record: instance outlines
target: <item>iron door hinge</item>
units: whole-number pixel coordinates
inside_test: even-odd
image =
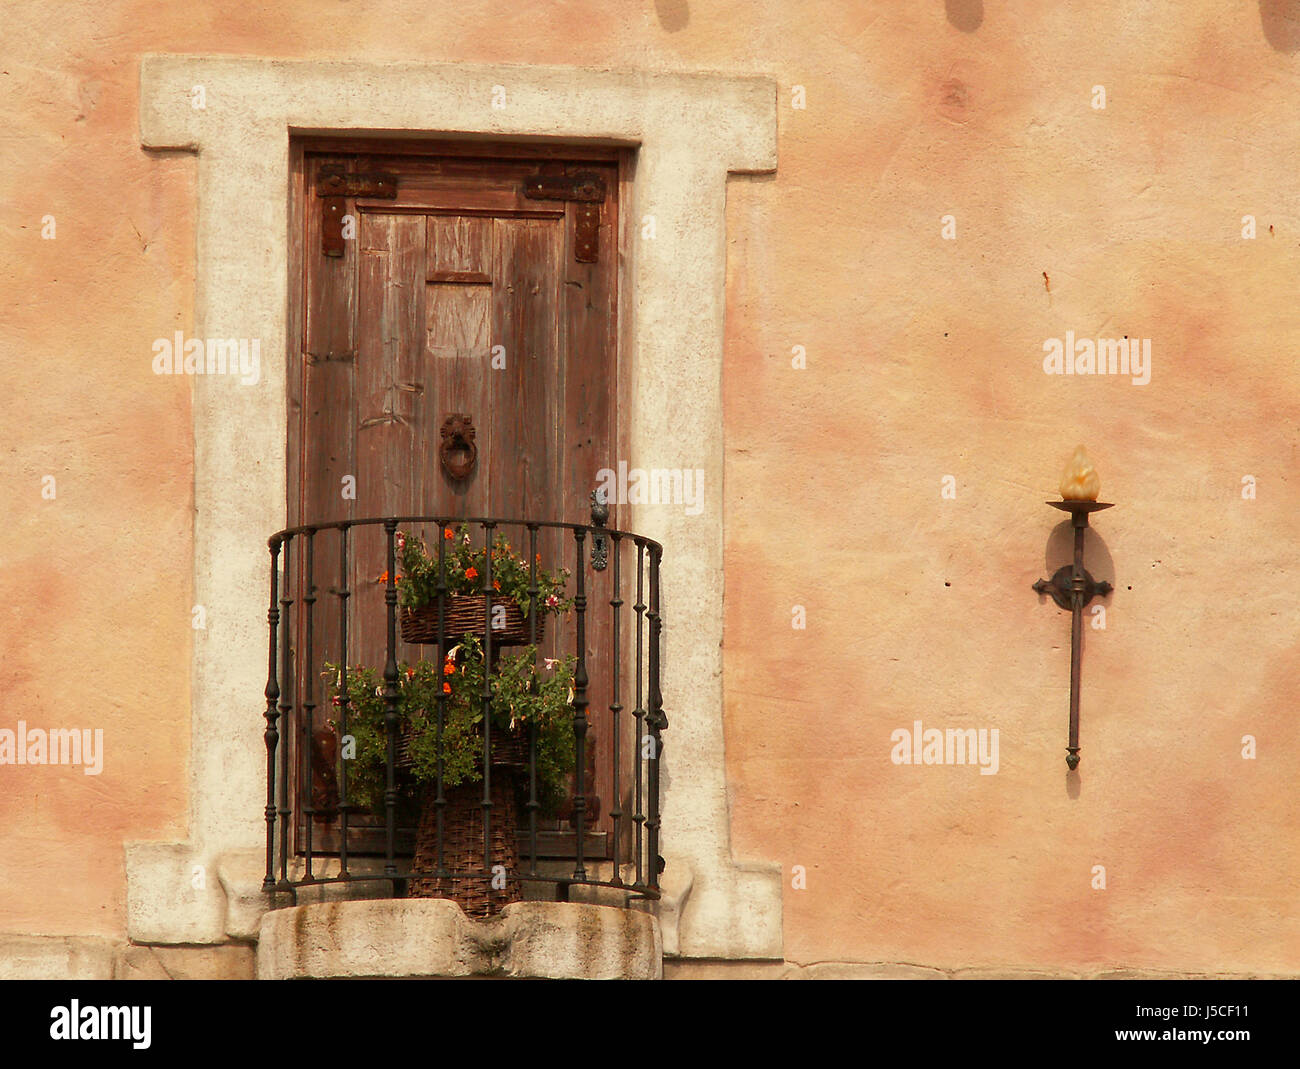
[[[530,199],[557,200],[576,203],[575,217],[575,261],[583,263],[598,263],[599,245],[600,206],[605,199],[606,187],[603,177],[595,172],[582,171],[569,175],[542,174],[529,177],[524,181],[523,195]]]
[[[369,173],[349,173],[334,169],[322,169],[317,178],[315,195],[322,200],[322,251],[325,256],[340,257],[344,252],[343,219],[346,208],[346,198],[364,197],[386,199],[395,199],[397,195],[397,176],[389,174]]]

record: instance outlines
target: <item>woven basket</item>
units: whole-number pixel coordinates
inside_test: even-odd
[[[529,750],[527,727],[512,731],[494,728],[491,741],[491,767],[518,771],[527,771]]]
[[[431,784],[424,791],[412,865],[413,876],[407,884],[407,898],[444,898],[458,903],[468,916],[483,919],[497,915],[505,905],[522,900],[516,835],[518,819],[514,773],[502,769],[491,776],[490,845],[490,866],[504,865],[506,875],[504,888],[493,888],[490,870],[484,874],[483,793],[482,783],[467,783],[444,791],[443,871],[482,875],[470,875],[438,877],[437,808],[434,803],[435,789]]]
[[[445,600],[444,631],[448,643],[458,642],[463,635],[471,633],[480,636],[484,634],[487,599],[486,595],[448,595]],[[513,597],[493,597],[493,616],[498,619],[497,606],[505,607],[504,627],[492,627],[492,644],[497,647],[528,645],[531,640],[531,629],[527,615]],[[402,609],[400,616],[402,640],[410,644],[438,644],[438,606],[436,601],[428,605]],[[545,617],[539,614],[536,621],[536,638],[540,642],[544,636]]]

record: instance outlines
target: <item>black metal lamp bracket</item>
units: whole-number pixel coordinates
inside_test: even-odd
[[[1041,579],[1034,583],[1033,588],[1036,592],[1049,594],[1060,608],[1068,611],[1072,610],[1075,587],[1073,565],[1065,565],[1056,571],[1050,579]],[[1105,597],[1113,591],[1112,585],[1105,581],[1097,582],[1088,571],[1084,568],[1079,590],[1082,595],[1081,605],[1086,607],[1096,595]]]
[[[1081,679],[1082,610],[1096,596],[1107,596],[1114,590],[1110,582],[1097,582],[1083,566],[1085,532],[1089,525],[1089,514],[1111,507],[1112,503],[1067,500],[1046,502],[1051,506],[1070,512],[1074,531],[1074,551],[1072,564],[1059,568],[1050,579],[1040,579],[1032,585],[1037,593],[1048,593],[1059,607],[1072,612],[1072,638],[1069,743],[1066,760],[1070,771],[1076,770],[1079,762],[1079,714]]]

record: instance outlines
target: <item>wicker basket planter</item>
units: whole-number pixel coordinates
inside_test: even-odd
[[[517,841],[518,818],[516,776],[527,768],[528,744],[526,731],[498,732],[492,746],[490,866],[503,865],[506,875],[504,887],[494,888],[489,877],[478,875],[437,877],[438,861],[436,786],[428,783],[422,792],[420,821],[417,830],[412,868],[414,875],[407,883],[407,897],[445,898],[455,902],[472,918],[494,917],[505,905],[522,900]],[[481,873],[484,867],[483,792],[482,783],[467,783],[444,790],[442,870],[449,872]]]
[[[466,633],[483,636],[487,611],[487,595],[447,595],[445,600],[444,633],[448,643],[455,643]],[[532,640],[532,633],[527,614],[513,597],[494,597],[493,602],[493,616],[498,618],[497,607],[505,607],[504,626],[491,628],[492,644],[497,647],[528,645]],[[408,644],[438,644],[438,604],[434,602],[428,605],[400,610],[401,638]],[[545,630],[545,616],[539,615],[536,621],[536,639],[542,641]]]
[[[493,888],[491,879],[482,875],[437,877],[436,805],[432,802],[434,787],[426,787],[412,866],[415,875],[408,881],[407,896],[417,898],[446,898],[459,904],[468,916],[481,919],[494,916],[510,903],[522,901],[522,888],[518,873],[516,793],[513,774],[504,771],[491,777],[491,864],[504,866],[506,876],[504,888]],[[445,791],[443,858],[445,872],[481,873],[483,869],[483,817],[481,784],[463,784]]]

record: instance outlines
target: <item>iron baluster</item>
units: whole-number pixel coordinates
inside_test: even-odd
[[[340,743],[348,738],[348,717],[350,706],[350,695],[348,687],[348,600],[350,596],[348,585],[349,568],[348,549],[348,526],[339,527],[340,541],[340,572],[338,593],[340,617],[339,732]],[[339,811],[340,815],[340,878],[347,879],[349,875],[348,842],[350,807],[348,796],[348,762],[345,753],[338,763],[340,787]]]
[[[291,647],[291,608],[294,599],[290,597],[292,577],[292,545],[294,536],[290,535],[284,542],[283,552],[280,605],[281,628],[280,632],[281,648],[280,671],[281,681],[280,707],[282,734],[286,742],[281,758],[282,783],[286,792],[290,775],[289,760],[289,742],[295,735],[292,713],[296,687],[293,671]],[[284,806],[286,822],[284,829],[287,833],[288,803]],[[311,878],[310,865],[306,873],[307,880]],[[307,814],[310,821],[310,810],[304,810]]]
[[[579,527],[574,530],[576,554],[576,586],[575,597],[577,660],[574,675],[574,688],[575,780],[572,820],[576,835],[576,860],[573,879],[580,882],[587,880],[584,861],[585,819],[586,802],[585,793],[586,768],[585,761],[585,739],[587,728],[586,710],[588,703],[586,692],[589,680],[586,668],[586,643],[585,616],[586,608],[584,552],[585,529]]]
[[[483,773],[483,799],[484,877],[490,879],[491,866],[490,822],[492,805],[491,792],[491,760],[492,738],[491,711],[492,707],[491,670],[493,664],[492,631],[492,577],[493,537],[494,525],[484,523],[485,553],[483,576],[483,592],[485,596],[483,662],[482,719],[484,738]]]
[[[384,523],[387,553],[387,584],[385,589],[386,621],[387,625],[383,696],[387,745],[386,758],[385,825],[385,875],[394,876],[397,872],[395,859],[396,835],[396,810],[398,794],[395,775],[398,726],[399,718],[397,711],[399,697],[396,655],[396,608],[397,602],[395,541],[396,519],[386,519]]]
[[[276,806],[275,801],[276,776],[275,763],[279,737],[277,726],[278,717],[277,702],[280,690],[277,677],[277,635],[279,616],[278,599],[278,574],[281,539],[277,534],[268,541],[271,560],[270,601],[267,617],[269,632],[268,678],[264,693],[267,705],[264,715],[266,722],[264,737],[267,753],[267,800],[265,808],[265,818],[267,825],[267,868],[262,890],[270,892],[274,887],[275,837]]]
[[[307,702],[311,692],[308,688],[308,697],[298,706],[304,715],[300,715],[301,726],[297,734],[300,740],[302,772],[302,790],[306,803],[303,807],[304,816],[305,881],[310,882],[314,880],[314,827],[316,812],[315,772],[313,765],[315,740],[313,719]],[[311,593],[311,578],[310,574],[313,531],[304,532],[305,547],[302,566],[306,571],[303,601],[304,605]],[[308,637],[302,664],[308,666],[305,673],[308,678],[302,681],[296,665],[293,677],[296,692],[300,683],[310,688],[311,645]],[[306,616],[302,624],[310,635],[310,617]]]
[[[612,533],[613,564],[611,608],[611,662],[612,668],[611,701],[609,705],[613,755],[612,759],[613,805],[611,813],[613,832],[613,869],[612,880],[615,885],[621,886],[621,823],[622,819],[621,798],[621,758],[620,745],[621,727],[619,715],[623,708],[620,702],[620,670],[621,666],[620,647],[621,608],[624,603],[621,597],[621,535]]]
[[[636,615],[636,674],[635,689],[636,703],[634,708],[636,772],[634,784],[635,795],[633,816],[635,845],[634,853],[636,870],[634,887],[639,890],[645,888],[643,866],[643,831],[645,819],[643,808],[644,745],[643,738],[645,711],[643,703],[643,649],[644,615],[647,607],[644,601],[644,581],[645,547],[644,540],[636,538],[637,556],[637,588],[636,601],[633,607]]]
[[[662,618],[660,608],[660,570],[661,548],[656,545],[650,549],[650,639],[648,668],[649,708],[646,719],[651,731],[651,753],[648,772],[647,863],[650,870],[649,887],[657,892],[659,885],[658,877],[664,866],[663,860],[659,853],[660,812],[660,763],[662,756],[661,730],[667,726],[667,720],[663,712],[659,673],[660,669]]]
[[[529,828],[530,875],[536,877],[538,860],[537,823],[540,804],[537,795],[537,772],[536,761],[537,727],[535,720],[529,720],[529,793],[527,805]],[[537,626],[540,610],[539,598],[540,592],[537,571],[537,540],[538,528],[534,522],[527,525],[529,546],[528,557],[530,566],[529,611],[530,643],[534,650],[534,666],[536,666],[537,648]],[[538,691],[538,682],[535,672],[529,686],[534,696]]]
[[[438,526],[438,548],[439,576],[436,590],[438,605],[438,651],[443,660],[439,668],[441,674],[437,691],[437,713],[436,738],[438,753],[437,760],[435,810],[436,818],[436,870],[439,878],[445,877],[446,871],[444,859],[445,811],[447,803],[444,792],[444,758],[443,751],[445,724],[446,694],[444,689],[447,658],[446,611],[447,588],[444,526],[440,522]]]

